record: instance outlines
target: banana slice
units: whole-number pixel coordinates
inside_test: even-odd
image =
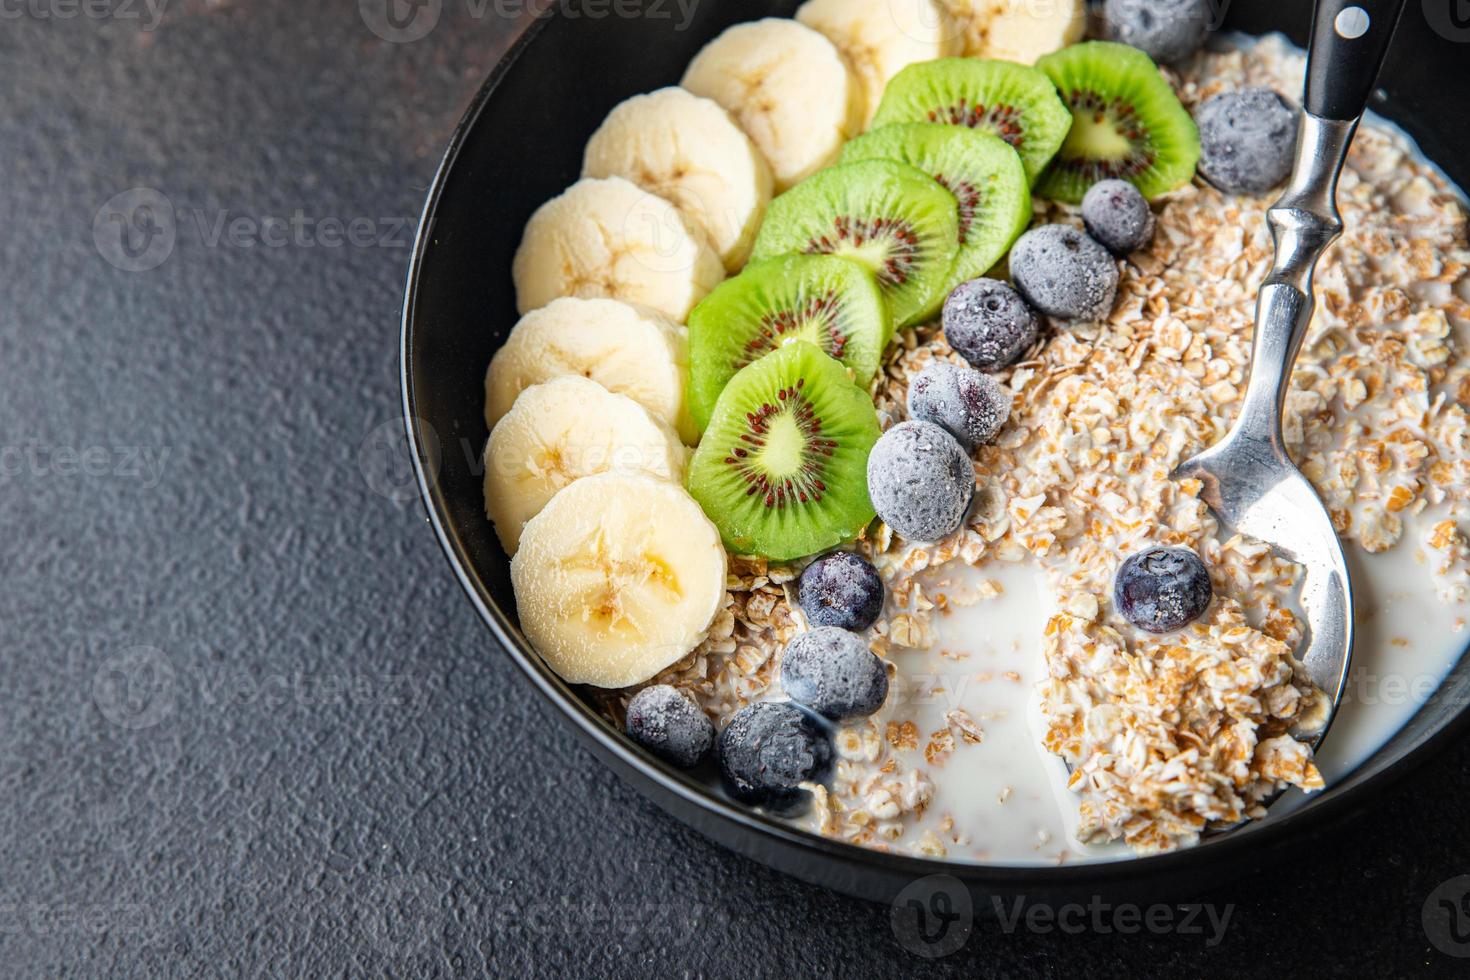
[[[994,7],[1002,7],[1012,0],[942,0],[948,15],[959,31],[961,54],[968,56],[978,56],[984,45],[990,10]],[[1072,0],[1043,0],[1043,2],[1055,2],[1070,3]],[[1015,0],[1019,5],[1027,0]]]
[[[680,486],[644,474],[608,473],[579,479],[555,495],[542,511],[527,523],[510,569],[523,633],[552,669],[569,682],[618,689],[646,681],[696,648],[721,608],[725,598],[726,558],[717,530],[690,495]]]
[[[611,393],[596,382],[570,374],[524,390],[508,413],[496,425],[486,445],[484,490],[487,516],[491,519],[508,555],[516,552],[524,524],[535,516],[558,491],[580,478],[614,470],[643,473],[681,485],[689,453],[673,430],[627,396]]]
[[[796,13],[797,20],[822,33],[841,51],[861,79],[865,95],[864,126],[876,111],[888,81],[902,69],[912,64],[960,54],[963,43],[963,32],[940,0],[808,0]]]
[[[728,110],[763,153],[773,172],[776,192],[787,189],[833,161],[845,142],[862,131],[865,103],[861,85],[833,44],[820,34],[791,20],[769,18],[731,27],[704,48],[691,63],[681,83],[689,92],[711,99]]]
[[[615,107],[587,145],[582,174],[583,178],[623,177],[674,204],[703,230],[729,272],[736,272],[745,262],[772,191],[772,175],[762,153],[719,104],[675,87],[631,98]]]
[[[1080,40],[1086,28],[1085,0],[945,0],[955,21],[963,26],[965,55],[1006,60],[1031,65],[1036,59]]]
[[[646,192],[627,179],[582,180],[535,212],[529,222],[512,265],[519,310],[523,315],[561,297],[608,297],[646,305],[682,322],[695,304],[724,279],[724,267],[701,230],[668,201]]]
[[[578,375],[596,382],[611,392],[626,395],[658,419],[674,428],[691,446],[699,437],[686,400],[687,342],[685,329],[651,310],[613,300],[561,298],[522,317],[492,360],[486,375],[486,423],[492,431],[526,388],[565,375]]]

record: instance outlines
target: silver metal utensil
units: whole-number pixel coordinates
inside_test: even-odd
[[[1282,419],[1291,372],[1313,312],[1312,276],[1319,258],[1344,228],[1335,200],[1338,178],[1403,5],[1403,0],[1320,0],[1316,8],[1294,170],[1286,191],[1267,214],[1275,246],[1275,263],[1259,292],[1249,384],[1233,428],[1219,443],[1179,466],[1174,477],[1202,480],[1202,498],[1223,523],[1266,544],[1306,569],[1301,601],[1308,623],[1307,648],[1300,657],[1310,677],[1332,700],[1323,728],[1307,737],[1320,743],[1343,694],[1351,661],[1354,635],[1352,586],[1343,551],[1329,516],[1316,491],[1288,457],[1282,433]]]

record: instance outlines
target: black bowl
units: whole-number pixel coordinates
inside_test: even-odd
[[[882,854],[807,834],[747,809],[636,749],[541,662],[518,631],[507,559],[483,513],[479,455],[488,434],[482,417],[483,375],[489,360],[517,319],[510,270],[522,228],[534,209],[579,178],[582,146],[613,105],[631,95],[678,83],[684,68],[703,44],[734,22],[792,14],[797,0],[705,0],[682,31],[677,12],[668,19],[552,16],[533,22],[488,78],[456,130],[429,196],[411,267],[403,318],[402,363],[405,414],[428,514],[458,578],[495,638],[492,646],[517,664],[555,713],[572,725],[600,758],[659,805],[716,841],[776,868],[859,897],[886,901],[919,877],[948,873],[979,895],[1026,895],[1039,899],[1098,894],[1126,899],[1178,897],[1279,862],[1283,853],[1332,818],[1367,809],[1392,781],[1467,730],[1470,666],[1462,662],[1412,721],[1354,773],[1299,807],[1182,852],[1105,864],[1024,868],[951,863]],[[1470,100],[1470,72],[1461,71],[1466,48],[1429,27],[1418,4],[1410,5],[1372,108],[1403,126],[1460,186],[1470,186],[1470,128],[1448,124]],[[1225,27],[1252,33],[1282,31],[1304,44],[1311,4],[1297,0],[1235,0]]]

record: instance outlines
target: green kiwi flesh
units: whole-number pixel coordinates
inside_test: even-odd
[[[887,304],[873,274],[866,267],[847,259],[827,255],[778,257],[747,266],[741,274],[721,284],[694,309],[689,318],[690,409],[701,432],[707,426],[721,392],[734,375],[755,360],[796,339],[809,342],[846,366],[857,384],[866,387],[878,369],[882,353],[893,331]]]
[[[822,170],[776,198],[771,204],[755,242],[752,262],[790,254],[829,254],[859,262],[874,274],[898,329],[924,321],[936,314],[944,299],[950,271],[958,251],[958,213],[955,198],[932,178],[912,166],[887,160],[868,160]]]
[[[846,367],[806,341],[794,341],[755,361],[733,377],[718,400],[711,421],[690,464],[686,485],[720,532],[728,550],[735,554],[763,556],[782,561],[814,554],[853,540],[876,515],[866,487],[866,460],[881,431],[869,394],[850,381]]]
[[[872,124],[874,129],[897,123],[929,123],[959,126],[989,133],[1012,145],[1021,158],[1029,183],[1034,183],[1063,141],[1073,120],[1047,76],[1033,68],[1005,61],[970,58],[947,58],[912,65],[899,72],[888,84]]]
[[[1112,42],[1094,41],[1075,45],[1039,59],[1037,65],[1055,84],[1074,117],[1070,132],[1036,190],[1040,197],[1078,204],[1092,183],[1111,178],[1128,180],[1149,200],[1191,181],[1201,151],[1196,125],[1149,56],[1137,48]]]
[[[871,131],[847,144],[840,161],[846,163],[873,158],[893,159],[919,168],[952,193],[959,205],[959,253],[951,273],[950,286],[984,275],[1005,255],[1013,243],[1026,229],[1032,217],[1031,198],[1025,169],[1015,149],[998,137],[980,131],[946,125],[912,123],[891,125]]]

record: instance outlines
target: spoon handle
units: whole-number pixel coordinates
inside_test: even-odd
[[[1318,0],[1308,58],[1305,106],[1299,126],[1294,169],[1286,190],[1267,215],[1275,247],[1275,262],[1258,295],[1250,379],[1237,424],[1241,435],[1271,447],[1273,452],[1285,458],[1281,426],[1290,375],[1313,312],[1312,277],[1317,261],[1344,228],[1336,204],[1337,182],[1355,130],[1374,85],[1405,0]]]
[[[1321,118],[1339,121],[1355,121],[1364,111],[1404,5],[1404,0],[1319,0],[1315,8],[1304,101],[1307,112]]]

